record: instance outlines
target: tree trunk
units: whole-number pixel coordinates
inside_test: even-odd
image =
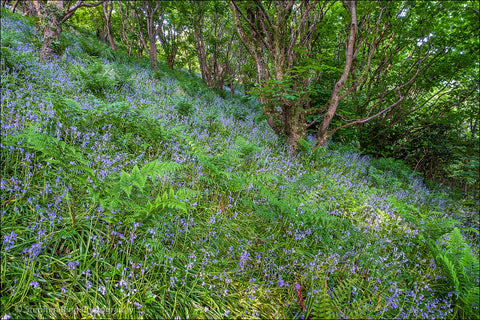
[[[41,51],[41,55],[42,59],[47,59],[56,53],[56,46],[60,40],[60,36],[62,29],[62,20],[64,7],[63,6],[63,1],[55,1],[49,0],[45,6],[41,6],[39,14],[41,26],[43,30],[43,41]]]
[[[154,15],[156,11],[155,11],[148,16],[147,17],[147,31],[149,39],[150,50],[149,51],[149,55],[153,69],[156,70],[158,69],[157,53],[157,49],[156,38],[158,34],[158,33],[154,24]]]
[[[127,28],[126,23],[128,22],[127,19],[129,19],[128,14],[128,8],[126,9],[125,16],[125,18],[123,14],[122,3],[118,3],[118,8],[120,12],[121,18],[122,28],[121,39],[123,44],[126,48],[129,56],[132,56],[132,45],[130,41],[129,36],[127,32]]]
[[[200,23],[198,23],[194,30],[195,46],[197,52],[200,70],[201,71],[202,79],[204,83],[207,87],[211,87],[212,85],[211,73],[208,67],[205,47],[204,45],[202,33],[203,33],[203,29]]]
[[[117,51],[117,48],[115,42],[113,38],[111,23],[111,15],[113,8],[113,2],[110,0],[110,1],[102,3],[103,12],[106,20],[106,30],[109,42],[112,49],[112,50]]]
[[[356,5],[356,1],[348,1],[348,8],[350,12],[351,20],[350,27],[351,25],[348,45],[346,51],[346,60],[343,73],[338,81],[335,85],[327,112],[324,117],[321,125],[318,129],[316,146],[325,146],[329,136],[328,128],[336,112],[340,99],[340,93],[343,88],[346,81],[348,77],[352,64],[357,28]]]
[[[155,36],[149,33],[149,42],[150,44],[149,55],[151,63],[152,66],[154,70],[157,70],[158,68],[157,55],[157,49]]]
[[[284,131],[287,137],[287,143],[289,147],[289,152],[294,155],[298,149],[298,140],[303,139],[306,134],[306,127],[305,123],[304,114],[296,111],[299,106],[293,105],[286,105],[283,107],[284,121]]]
[[[173,70],[176,56],[176,49],[172,48],[172,52],[167,56],[167,61],[168,67],[172,70]]]
[[[19,0],[16,0],[13,5],[11,11],[13,13],[15,13],[16,8],[19,2]]]
[[[40,6],[39,2],[38,1],[40,0],[34,0],[32,1],[27,1],[26,4],[27,9],[25,10],[24,15],[27,16],[33,16],[38,17],[39,14],[38,14]]]
[[[141,21],[137,8],[138,7],[133,6],[133,12],[136,19],[137,20],[138,32],[139,37],[144,48],[147,52],[149,56],[153,70],[158,70],[157,55],[156,37],[158,34],[158,29],[154,25],[154,17],[159,7],[159,1],[157,4],[153,11],[147,7],[143,7],[144,12],[146,12],[147,16],[147,29],[148,45],[146,39],[146,38],[142,30]]]

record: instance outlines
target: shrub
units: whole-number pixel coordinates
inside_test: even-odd
[[[192,102],[182,98],[177,101],[175,105],[175,109],[180,116],[183,117],[187,118],[192,116],[195,112],[195,108]]]
[[[79,37],[81,38],[77,38],[80,46],[83,51],[87,54],[92,57],[98,57],[107,59],[111,61],[115,60],[114,59],[114,54],[111,49],[111,48],[97,40],[89,39],[90,38]]]
[[[183,79],[180,79],[180,86],[186,94],[187,94],[192,97],[196,97],[199,94],[203,94],[205,90],[205,87],[200,83],[198,79],[195,79],[188,76],[184,76]]]
[[[160,80],[166,75],[163,72],[158,70],[154,70],[153,75],[154,78],[158,80]]]
[[[75,72],[77,76],[77,80],[81,83],[82,88],[92,93],[97,96],[103,96],[105,91],[105,90],[113,88],[117,82],[115,79],[115,72],[111,69],[105,68],[100,62],[96,61],[95,62],[85,67],[76,67]]]

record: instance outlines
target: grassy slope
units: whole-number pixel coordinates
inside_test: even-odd
[[[65,53],[47,64],[39,61],[34,27],[19,17],[2,12],[1,149],[2,179],[1,237],[1,313],[17,318],[125,317],[242,318],[342,317],[365,318],[406,317],[437,318],[478,315],[478,304],[471,303],[478,293],[478,241],[473,227],[479,228],[472,211],[451,200],[445,192],[428,190],[417,176],[399,163],[387,159],[373,160],[335,143],[314,152],[306,142],[300,155],[291,157],[258,114],[258,106],[241,98],[222,98],[182,72],[153,72],[144,61],[134,61],[122,54],[115,55],[95,40],[64,32]]]

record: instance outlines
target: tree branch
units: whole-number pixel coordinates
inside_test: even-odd
[[[69,19],[75,12],[78,8],[83,7],[94,7],[99,5],[103,3],[106,0],[102,0],[95,3],[86,3],[82,0],[78,0],[76,3],[65,11],[65,15],[62,20],[61,22],[63,23]]]
[[[270,45],[266,42],[264,38],[260,33],[255,26],[244,14],[240,9],[237,4],[235,0],[231,0],[231,4],[233,5],[237,12],[239,12],[241,15],[249,25],[251,30],[256,33],[258,37],[262,42],[266,48],[270,51],[271,51],[271,49]]]

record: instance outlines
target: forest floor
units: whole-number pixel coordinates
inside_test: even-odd
[[[213,91],[182,70],[171,71],[163,65],[155,72],[146,61],[131,58],[123,52],[116,53],[86,33],[63,31],[61,53],[48,62],[39,60],[39,38],[31,21],[2,10],[1,21],[1,206],[1,254],[0,317],[5,318],[285,318],[479,318],[478,208],[468,207],[451,197],[447,190],[427,188],[419,175],[397,160],[366,157],[351,147],[331,142],[324,148],[313,149],[313,136],[305,140],[298,155],[291,156],[263,119],[258,104],[252,99]]]

